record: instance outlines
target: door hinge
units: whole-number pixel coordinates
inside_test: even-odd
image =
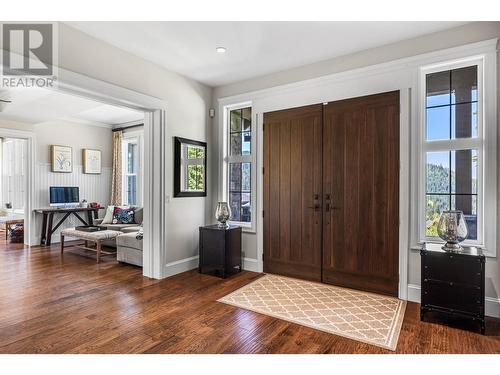
[[[262,173],[264,176],[265,171],[265,167],[262,167]]]
[[[262,254],[262,259],[264,262],[264,258],[265,254],[263,252]]]
[[[262,214],[263,219],[265,215],[265,211],[263,209]]]

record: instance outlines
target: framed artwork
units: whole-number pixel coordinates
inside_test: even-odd
[[[51,145],[51,158],[52,172],[71,173],[73,168],[72,148],[68,146]]]
[[[88,174],[101,174],[101,151],[99,150],[87,149],[83,149],[83,157],[82,155],[83,163],[83,173]]]

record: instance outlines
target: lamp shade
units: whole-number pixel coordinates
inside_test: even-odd
[[[225,227],[227,222],[231,217],[231,210],[227,202],[218,202],[217,207],[215,212],[215,216],[218,222],[219,226],[224,227]]]
[[[447,242],[443,247],[444,250],[457,250],[461,249],[460,242],[464,241],[467,237],[468,233],[467,225],[464,216],[463,212],[458,210],[452,210],[448,211],[443,211],[441,215],[439,220],[437,229],[439,237]]]

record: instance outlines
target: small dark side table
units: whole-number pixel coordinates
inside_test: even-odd
[[[242,267],[241,256],[241,227],[231,225],[223,229],[217,225],[207,225],[199,228],[199,273],[214,274],[223,278],[241,271]]]
[[[420,316],[423,321],[425,313],[429,311],[434,311],[452,316],[466,318],[479,323],[481,332],[485,334],[485,257],[480,249],[475,247],[464,247],[460,252],[451,252],[442,250],[440,244],[424,244],[420,251],[421,259],[421,277],[422,283]]]

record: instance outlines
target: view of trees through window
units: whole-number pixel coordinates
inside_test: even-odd
[[[426,237],[437,237],[437,225],[441,211],[453,209],[460,210],[464,212],[469,231],[468,239],[477,240],[478,150],[473,148],[459,150],[451,149],[435,150],[426,153]],[[477,66],[469,67],[443,71],[426,75],[426,139],[429,143],[442,141],[478,137],[478,121]]]
[[[194,146],[187,146],[187,159],[193,161],[199,160],[199,164],[193,164],[189,163],[187,166],[187,186],[190,191],[204,191],[204,176],[205,178],[204,163],[205,151],[203,148]]]

